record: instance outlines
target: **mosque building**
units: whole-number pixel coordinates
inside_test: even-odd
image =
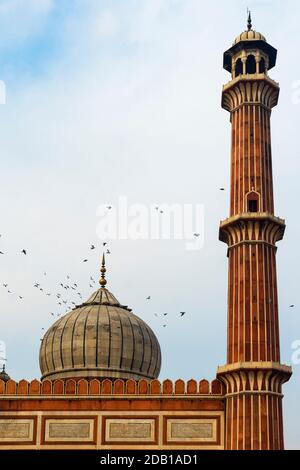
[[[227,344],[227,360],[224,366],[218,367],[215,380],[210,383],[206,380],[159,380],[161,357],[160,345],[152,329],[125,305],[121,304],[107,288],[105,259],[102,260],[100,288],[84,302],[56,321],[44,335],[40,349],[41,380],[14,382],[4,369],[0,374],[0,449],[213,449],[224,450],[279,450],[284,448],[282,398],[282,386],[291,376],[291,368],[280,363],[280,351],[276,267],[276,243],[284,237],[285,221],[274,214],[270,120],[272,108],[278,103],[279,85],[269,77],[269,70],[275,66],[277,52],[260,33],[252,29],[251,18],[249,14],[247,30],[241,33],[224,55],[224,68],[232,75],[222,92],[222,107],[230,113],[231,129],[231,159],[230,214],[220,225],[219,239],[226,243],[229,269]]]

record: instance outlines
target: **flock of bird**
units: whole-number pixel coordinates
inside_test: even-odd
[[[79,283],[72,280],[70,275],[67,275],[64,281],[58,283],[58,288],[54,291],[49,292],[46,286],[47,272],[43,271],[44,281],[40,280],[32,284],[32,288],[37,290],[41,294],[47,297],[51,297],[55,299],[57,306],[64,310],[57,313],[52,311],[48,314],[52,317],[59,317],[77,306],[82,300],[82,294],[79,288]],[[24,296],[12,291],[8,283],[4,282],[1,286],[7,290],[5,291],[9,294],[16,297],[20,301],[24,300]],[[107,247],[108,243],[103,241],[102,247],[106,254],[110,256],[111,252]],[[91,288],[95,287],[96,281],[91,275],[89,281],[89,287]],[[20,252],[20,255],[26,256],[30,256],[28,249],[23,248]],[[159,314],[155,313],[154,316],[158,318],[162,317],[164,320],[168,313]],[[71,293],[78,296],[78,302],[74,302],[74,296],[71,296],[71,301],[67,293]],[[91,244],[89,248],[91,251],[96,250],[96,244]],[[184,311],[179,312],[180,317],[182,317],[187,313]],[[84,263],[88,262],[89,258],[85,258],[81,261]],[[167,324],[165,321],[162,325],[163,329],[167,327]],[[151,299],[150,295],[146,298],[147,302]],[[197,237],[201,235],[195,232],[194,236]],[[0,251],[0,255],[5,255],[4,251]],[[45,331],[44,326],[40,330]],[[2,236],[0,233],[0,239]]]

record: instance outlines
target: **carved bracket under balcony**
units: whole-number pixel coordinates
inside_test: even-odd
[[[285,231],[285,221],[268,213],[259,212],[257,213],[244,213],[236,215],[226,219],[220,223],[219,238],[222,241],[232,248],[241,244],[257,244],[261,243],[269,245],[276,248],[275,243],[282,239]]]
[[[222,107],[228,111],[231,112],[243,105],[247,104],[250,105],[258,105],[263,106],[269,110],[270,110],[277,105],[279,93],[279,87],[277,83],[264,74],[256,74],[252,75],[245,75],[235,78],[223,87],[222,98]]]

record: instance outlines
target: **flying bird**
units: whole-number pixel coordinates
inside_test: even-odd
[[[103,244],[101,245],[106,246],[107,244],[107,242],[103,242]]]
[[[185,315],[186,312],[180,312],[181,317]]]
[[[107,206],[107,209],[110,210],[112,209],[112,206]]]
[[[194,237],[199,237],[200,235],[200,233],[194,233]]]
[[[92,250],[96,249],[94,248],[96,247],[92,244],[90,248]]]
[[[224,191],[226,189],[224,188],[220,188],[220,191]]]
[[[148,300],[152,299],[151,298],[151,296],[149,296],[145,299]]]
[[[3,285],[6,289],[8,286],[8,284],[3,284]]]
[[[25,255],[27,254],[27,251],[24,249],[20,252]]]
[[[106,254],[111,254],[110,250],[107,249]]]
[[[293,304],[292,304],[288,307],[293,308],[296,306]]]
[[[83,262],[87,262],[88,260],[89,259],[84,259]]]
[[[1,250],[0,253],[1,254],[3,255],[4,254]]]
[[[168,313],[163,313],[164,316],[168,315]]]

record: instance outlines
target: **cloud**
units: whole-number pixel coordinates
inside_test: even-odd
[[[25,41],[34,36],[43,29],[44,23],[54,6],[53,0],[3,0],[0,4],[0,50],[13,49],[20,46]]]

